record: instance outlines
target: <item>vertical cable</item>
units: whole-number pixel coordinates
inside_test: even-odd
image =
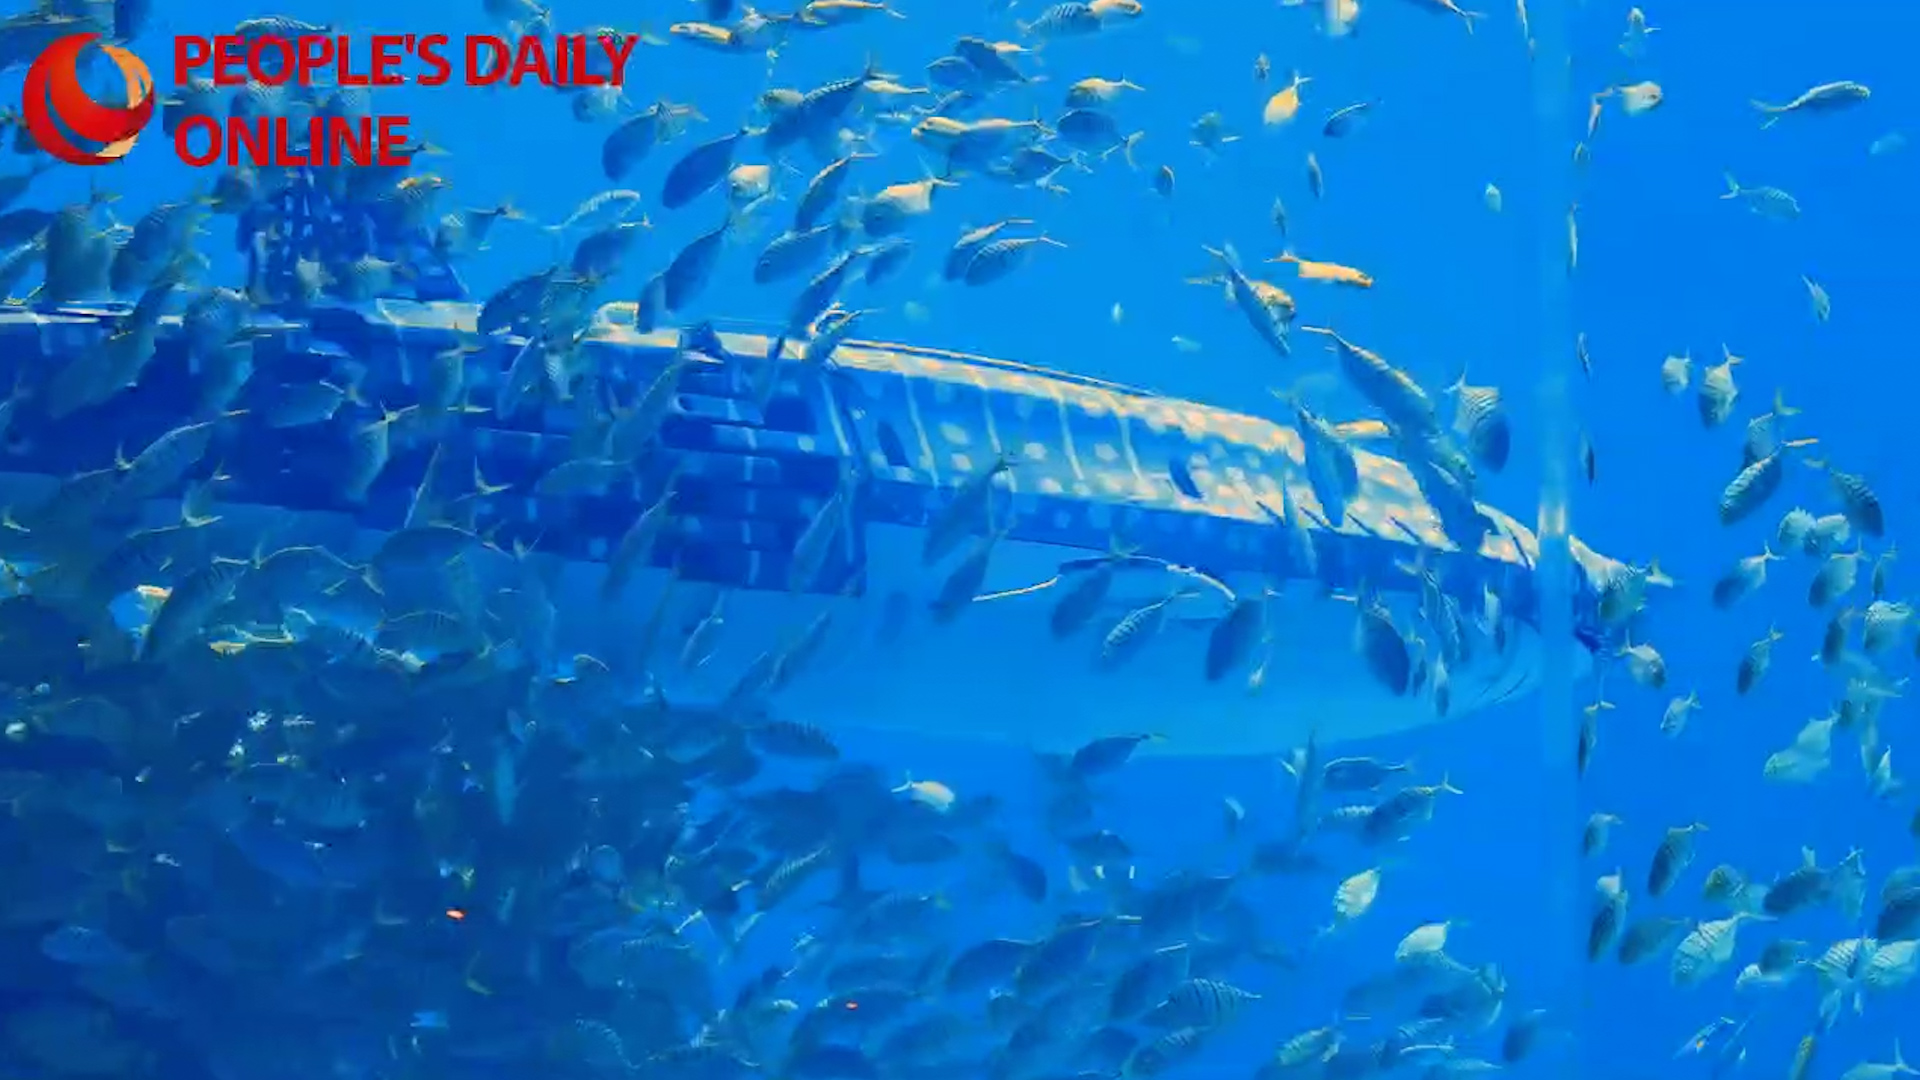
[[[1543,663],[1540,723],[1534,726],[1545,828],[1539,862],[1550,946],[1540,958],[1541,989],[1555,1028],[1577,1028],[1582,1004],[1584,906],[1578,884],[1577,837],[1580,829],[1576,753],[1579,723],[1573,688],[1572,562],[1569,547],[1572,484],[1570,474],[1577,421],[1569,383],[1574,335],[1570,302],[1573,267],[1569,219],[1575,199],[1570,139],[1567,134],[1570,112],[1571,49],[1567,0],[1530,0],[1529,8],[1534,54],[1531,66],[1533,202],[1533,252],[1537,290],[1529,333],[1537,364],[1537,415],[1541,423],[1542,483],[1537,529],[1540,547],[1536,568]],[[1577,1080],[1583,1071],[1583,1048],[1579,1041],[1557,1066],[1560,1076]]]

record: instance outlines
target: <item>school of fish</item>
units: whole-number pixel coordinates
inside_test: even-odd
[[[1466,918],[1422,923],[1360,973],[1316,971],[1327,943],[1366,917],[1456,788],[1445,773],[1308,744],[1281,762],[1290,813],[1267,822],[1229,796],[1215,813],[1221,858],[1149,870],[1108,820],[1151,730],[1040,756],[1007,792],[971,791],[853,759],[807,718],[783,715],[779,692],[833,660],[838,597],[697,708],[670,689],[708,664],[727,625],[727,591],[685,580],[655,554],[674,527],[677,473],[651,477],[585,611],[556,586],[564,560],[498,519],[503,503],[637,490],[686,370],[727,360],[702,325],[738,279],[791,293],[772,362],[743,367],[757,397],[771,398],[791,364],[827,368],[871,303],[916,304],[900,275],[945,227],[935,277],[986,289],[1072,249],[1027,216],[952,230],[938,202],[958,184],[1064,191],[1069,172],[1140,169],[1158,197],[1178,198],[1173,166],[1142,163],[1150,138],[1121,119],[1143,85],[1100,67],[1099,40],[1179,17],[1170,0],[1072,0],[1033,11],[981,10],[979,33],[807,88],[768,85],[751,117],[708,117],[693,103],[632,104],[603,87],[570,94],[566,108],[595,135],[578,157],[612,186],[542,227],[512,205],[460,209],[429,142],[412,168],[236,172],[121,224],[105,187],[74,205],[34,208],[34,184],[54,167],[11,115],[0,203],[0,291],[35,311],[120,300],[114,326],[56,370],[24,369],[0,413],[6,443],[75,440],[73,474],[10,488],[0,523],[0,804],[0,1075],[255,1078],[579,1077],[1052,1080],[1164,1076],[1342,1078],[1557,1074],[1574,1020],[1533,1006]],[[1869,789],[1893,808],[1906,797],[1881,720],[1898,705],[1920,628],[1897,586],[1890,523],[1869,479],[1830,459],[1778,390],[1729,458],[1718,520],[1748,547],[1704,590],[1648,562],[1602,583],[1603,672],[1578,722],[1579,772],[1605,767],[1603,729],[1640,714],[1670,737],[1760,692],[1780,642],[1813,643],[1836,699],[1753,771],[1768,784],[1841,783],[1833,751],[1852,739]],[[1715,835],[1706,821],[1674,821],[1650,853],[1609,847],[1620,816],[1596,807],[1578,841],[1595,878],[1582,947],[1592,962],[1665,963],[1676,988],[1723,995],[1677,1054],[1708,1071],[1869,1080],[1918,1075],[1895,1047],[1838,1072],[1820,1053],[1835,1024],[1895,996],[1920,967],[1920,864],[1870,875],[1865,854],[1783,850],[1775,865],[1694,869]],[[1294,335],[1307,332],[1403,459],[1456,547],[1472,551],[1489,528],[1475,483],[1507,467],[1515,433],[1499,389],[1458,380],[1437,395],[1242,259],[1239,244],[1196,237],[1197,283],[1220,289],[1271,364],[1322,364]],[[568,254],[493,291],[462,343],[410,378],[418,399],[398,410],[359,392],[370,357],[342,356],[330,371],[279,369],[257,326],[334,307],[416,295],[510,228],[544,229]],[[425,462],[399,529],[369,540],[223,502],[224,466],[253,427],[316,432],[338,506],[364,505],[401,459]],[[1503,638],[1499,596],[1465,613],[1426,551],[1390,587],[1420,594],[1417,627],[1360,593],[1353,639],[1381,684],[1446,711],[1447,666]],[[688,64],[711,52],[778,59],[877,20],[911,20],[912,0],[805,0],[784,14],[704,0],[649,44]],[[1813,630],[1768,625],[1727,673],[1669,673],[1648,589],[1732,611],[1802,563]],[[957,619],[976,598],[994,540],[1001,459],[960,480],[925,534],[928,573],[957,556],[926,619]],[[535,477],[490,480],[460,433],[467,413],[573,412],[573,454]],[[1315,504],[1269,511],[1294,543],[1341,522],[1356,491],[1351,434],[1289,391]],[[621,401],[592,366],[600,304],[629,300],[638,327],[696,325],[661,378]],[[369,101],[351,88],[193,85],[165,101],[163,125],[197,114],[356,115]],[[153,16],[145,4],[49,2],[0,21],[0,70],[77,29],[133,41]],[[1740,356],[1725,345],[1711,364],[1682,351],[1647,372],[1710,428],[1738,429]],[[80,431],[174,364],[194,388],[190,410],[146,420],[143,443],[86,445]],[[558,629],[616,604],[638,574],[673,579],[636,637],[565,656]],[[1260,668],[1266,595],[1231,596],[1196,678]],[[1063,574],[1055,632],[1081,630],[1117,571],[1153,553],[1121,542]],[[1867,86],[1838,81],[1753,107],[1769,139],[1871,101]],[[289,240],[286,193],[303,184],[365,225],[359,243]],[[1276,80],[1260,54],[1246,113],[1282,135],[1308,106],[1311,75]],[[814,583],[858,484],[848,475],[797,539],[791,586]],[[1593,94],[1575,161],[1589,157],[1605,112],[1656,123],[1663,89],[1638,79]],[[1368,0],[1365,20],[1438,16],[1429,31],[1487,36],[1497,19],[1446,0]],[[1286,1],[1301,36],[1364,41],[1358,0]],[[1372,289],[1369,272],[1286,248],[1266,262],[1307,288]],[[1164,603],[1105,626],[1101,663],[1121,663],[1151,635]],[[1774,221],[1800,216],[1793,195],[1726,177],[1723,199]],[[1286,1006],[1290,981],[1344,978],[1340,1015],[1311,1019]],[[556,14],[528,0],[484,0],[485,18],[516,34],[552,33]],[[243,280],[208,281],[213,218],[232,218]],[[1749,1063],[1750,1036],[1786,1023],[1805,1033],[1789,1063]],[[714,222],[681,249],[653,259],[644,240],[670,214]],[[1330,106],[1314,138],[1358,139],[1380,100]],[[1246,150],[1225,113],[1207,112],[1186,133],[1208,155]],[[1794,920],[1837,909],[1858,931],[1823,945],[1794,937]],[[1618,51],[1637,65],[1660,39],[1635,7]],[[1256,1064],[1208,1056],[1226,1032],[1271,1044]],[[1277,928],[1274,887],[1317,913],[1306,934]],[[272,14],[236,28],[255,37],[330,29]],[[1296,165],[1316,199],[1330,183],[1315,152]],[[1567,272],[1579,268],[1577,205],[1566,214]],[[1804,277],[1815,319],[1832,315],[1826,290]],[[875,149],[885,129],[907,131],[906,154]],[[1267,216],[1284,246],[1290,213],[1278,198]],[[1579,473],[1597,480],[1595,447],[1581,436]],[[1595,365],[1583,333],[1570,350],[1589,378]]]

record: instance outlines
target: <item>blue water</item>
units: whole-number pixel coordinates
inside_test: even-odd
[[[1572,482],[1571,530],[1599,551],[1638,563],[1656,556],[1680,587],[1655,593],[1647,629],[1672,669],[1670,694],[1636,688],[1615,672],[1594,767],[1576,789],[1567,754],[1577,720],[1524,700],[1480,716],[1343,751],[1409,759],[1464,790],[1392,858],[1379,902],[1361,923],[1287,973],[1253,969],[1239,983],[1265,999],[1175,1076],[1249,1076],[1281,1037],[1333,1020],[1342,988],[1389,961],[1394,941],[1418,923],[1455,918],[1454,955],[1499,966],[1510,981],[1507,1016],[1545,1006],[1553,1035],[1523,1076],[1704,1077],[1706,1062],[1673,1058],[1685,1038],[1715,1016],[1746,1017],[1759,999],[1735,999],[1730,976],[1777,932],[1825,945],[1860,931],[1829,909],[1795,916],[1786,928],[1747,925],[1734,967],[1694,991],[1672,988],[1662,961],[1629,968],[1581,956],[1591,879],[1622,865],[1635,893],[1666,827],[1705,821],[1696,868],[1670,896],[1633,911],[1699,914],[1698,875],[1725,861],[1764,881],[1795,866],[1805,845],[1827,866],[1860,847],[1873,878],[1914,859],[1911,793],[1889,804],[1870,797],[1850,739],[1836,738],[1833,769],[1811,786],[1767,784],[1760,763],[1835,699],[1836,684],[1809,660],[1825,618],[1803,602],[1810,560],[1775,563],[1768,588],[1727,613],[1710,608],[1705,592],[1733,558],[1757,552],[1788,505],[1833,509],[1819,474],[1791,465],[1787,490],[1749,523],[1722,529],[1713,510],[1736,466],[1742,425],[1779,390],[1804,413],[1789,430],[1877,485],[1897,539],[1911,515],[1907,302],[1920,285],[1913,263],[1920,162],[1913,149],[1870,157],[1868,144],[1895,130],[1920,136],[1908,42],[1920,39],[1920,9],[1906,5],[1654,4],[1647,59],[1629,65],[1617,49],[1625,6],[1533,0],[1535,24],[1563,30],[1572,63],[1562,114],[1535,122],[1556,52],[1529,60],[1510,6],[1497,3],[1475,31],[1397,0],[1367,0],[1354,38],[1316,35],[1309,12],[1266,3],[1159,0],[1136,26],[1045,48],[1031,100],[1045,118],[1073,79],[1098,74],[1144,85],[1116,108],[1142,167],[1061,173],[1064,196],[977,181],[941,193],[912,268],[881,291],[862,335],[1020,360],[1272,416],[1271,388],[1301,387],[1335,420],[1362,415],[1310,337],[1284,362],[1263,352],[1216,290],[1182,283],[1213,270],[1201,247],[1230,241],[1252,262],[1283,250],[1269,210],[1282,197],[1299,254],[1365,268],[1378,284],[1366,292],[1288,281],[1305,324],[1335,326],[1439,389],[1461,373],[1506,388],[1519,428],[1515,461],[1480,497],[1530,523],[1555,475],[1538,388],[1557,376],[1571,389],[1567,417],[1597,448],[1598,483]],[[628,297],[685,242],[718,222],[713,202],[673,215],[650,204],[677,151],[730,129],[768,85],[808,87],[855,72],[868,57],[909,83],[959,35],[1014,36],[984,1],[898,0],[906,16],[796,38],[771,70],[762,55],[716,56],[676,43],[638,50],[628,98],[695,104],[710,120],[653,155],[637,178],[655,229],[611,294]],[[464,206],[510,201],[547,223],[607,186],[596,167],[602,127],[575,122],[556,93],[407,88],[375,99],[450,153],[438,167]],[[1135,844],[1140,874],[1235,865],[1221,836],[1222,798],[1244,803],[1250,828],[1287,818],[1293,787],[1274,760],[1139,761],[1108,786],[1099,821]],[[1033,776],[1020,752],[898,736],[844,739],[847,756],[878,761],[899,778],[936,771],[953,789],[1034,807]],[[1064,246],[988,289],[930,284],[946,236],[1005,217],[1031,217]],[[1912,987],[1872,999],[1825,1037],[1812,1076],[1836,1076],[1856,1060],[1886,1061],[1896,1035],[1920,1045]],[[34,188],[33,205],[66,203],[95,179],[124,193],[124,217],[196,181],[152,140],[124,166],[96,175],[67,169]],[[1687,349],[1703,367],[1724,343],[1743,358],[1740,407],[1726,428],[1703,430],[1691,401],[1660,392],[1659,360]],[[1261,880],[1249,889],[1274,941],[1299,948],[1326,919],[1333,883],[1367,864],[1350,852],[1335,874]],[[359,3],[287,11],[361,32],[486,32],[475,6]],[[756,290],[747,277],[757,244],[732,245],[700,314],[769,322],[783,318],[790,289]],[[1748,1071],[1781,1076],[1814,1008],[1806,979],[1752,1024]],[[550,238],[506,223],[462,275],[479,296],[553,257]],[[1785,101],[1812,84],[1846,78],[1873,86],[1865,107],[1761,129],[1748,99]],[[558,26],[663,31],[695,5],[655,0],[642,5],[566,2]],[[1592,91],[1643,77],[1661,83],[1667,102],[1642,118],[1607,107],[1584,168],[1571,163]],[[135,50],[157,60],[171,32],[212,32],[258,10],[227,1],[163,8]],[[906,130],[881,126],[853,185],[866,193],[923,175]],[[1794,192],[1805,213],[1795,222],[1765,221],[1722,199],[1722,172]],[[1731,685],[1738,657],[1771,623],[1786,633],[1762,693],[1739,699]],[[1278,134],[1261,129],[1259,106],[1293,67],[1311,76],[1299,120]],[[1622,816],[1607,855],[1578,867],[1565,855],[1592,810]],[[1543,304],[1559,293],[1568,196],[1579,201],[1580,256],[1564,318]],[[1378,101],[1370,126],[1339,143],[1317,133],[1328,109],[1362,100]],[[1667,697],[1695,688],[1705,705],[1677,741],[1657,730]],[[1216,109],[1239,139],[1214,156],[1188,144],[1189,124]],[[957,937],[1006,933],[1000,908],[963,908]],[[1893,701],[1881,725],[1902,766],[1911,706]],[[1833,295],[1832,322],[1815,323],[1800,274]],[[1303,157],[1313,149],[1325,170],[1325,200],[1307,193]],[[1171,200],[1149,190],[1149,170],[1166,164],[1177,176]],[[1589,381],[1574,367],[1574,334],[1586,333],[1595,369]],[[1157,716],[1139,728],[1206,722],[1204,716]],[[805,178],[781,175],[785,214]],[[1256,84],[1252,61],[1264,51],[1274,73]],[[1505,195],[1498,215],[1481,198],[1490,182]],[[1496,1056],[1498,1029],[1475,1046]],[[1915,572],[1897,566],[1895,595]]]

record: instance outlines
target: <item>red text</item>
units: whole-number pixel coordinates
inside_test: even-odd
[[[512,43],[494,35],[472,35],[466,38],[466,66],[468,86],[483,86],[501,83],[515,87],[528,80],[552,87],[623,86],[626,65],[640,39],[635,35],[608,36],[558,35],[549,40],[528,36]],[[605,58],[610,69],[604,74],[595,70],[594,59]]]
[[[224,161],[229,168],[245,164],[261,167],[341,166],[345,165],[399,167],[410,163],[411,149],[406,133],[408,118],[399,115],[372,118],[314,117],[302,125],[289,122],[286,118],[230,117],[224,123],[203,114],[186,117],[175,131],[175,150],[181,161],[198,168]]]
[[[249,83],[280,85],[291,82],[306,86],[317,79],[343,86],[399,86],[409,81],[400,69],[410,54],[427,69],[411,80],[421,85],[443,85],[452,78],[452,67],[444,55],[450,40],[445,34],[415,35],[372,35],[369,50],[357,67],[348,36],[319,35],[242,37],[236,35],[176,37],[174,45],[174,84],[185,85],[202,72],[216,86],[237,86]]]

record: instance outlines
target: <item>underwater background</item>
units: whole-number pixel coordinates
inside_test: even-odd
[[[497,730],[457,743],[439,784],[482,803],[427,837],[420,799],[368,796],[356,843],[382,848],[371,882],[300,884],[258,857],[199,873],[192,888],[135,887],[194,816],[169,803],[135,844],[35,804],[81,772],[135,780],[181,747],[93,757],[40,730],[31,664],[11,665],[0,897],[0,1077],[985,1076],[1706,1076],[1887,1077],[1899,1037],[1920,1043],[1914,987],[1827,954],[1909,902],[1920,836],[1913,792],[1874,775],[1881,749],[1909,753],[1912,629],[1852,684],[1815,656],[1834,613],[1909,596],[1910,567],[1888,561],[1886,593],[1809,606],[1807,582],[1854,538],[1776,561],[1756,594],[1720,607],[1714,583],[1769,543],[1786,508],[1840,509],[1813,458],[1871,482],[1889,520],[1860,550],[1893,554],[1911,508],[1907,300],[1915,291],[1914,75],[1903,75],[1920,8],[1699,3],[1648,8],[1642,55],[1628,56],[1626,4],[1530,2],[1530,42],[1505,0],[1467,21],[1416,0],[1367,0],[1344,35],[1318,5],[1161,0],[1084,36],[1035,41],[1036,2],[889,0],[886,10],[729,53],[699,47],[668,27],[709,17],[696,2],[561,0],[552,26],[643,34],[616,117],[582,121],[549,89],[395,88],[376,100],[445,152],[416,162],[451,182],[436,211],[511,204],[532,221],[504,220],[456,269],[475,303],[568,254],[550,226],[607,188],[633,188],[650,227],[597,297],[631,303],[675,254],[719,223],[716,205],[667,212],[657,197],[669,167],[696,144],[766,120],[757,102],[769,87],[813,88],[872,67],[915,89],[958,37],[1028,42],[1030,83],[995,93],[985,114],[1051,123],[1073,82],[1094,75],[1138,83],[1111,106],[1130,147],[1054,174],[1059,191],[951,173],[906,129],[942,92],[859,106],[850,203],[924,176],[957,176],[909,231],[920,247],[896,278],[860,293],[857,339],[905,342],[1069,372],[1292,423],[1288,391],[1334,422],[1375,416],[1310,327],[1331,327],[1409,370],[1437,400],[1456,378],[1503,389],[1515,451],[1473,494],[1530,526],[1564,508],[1569,530],[1599,553],[1674,579],[1599,650],[1593,675],[1414,730],[1320,750],[1412,765],[1406,780],[1458,788],[1399,843],[1316,845],[1312,865],[1255,873],[1249,851],[1298,828],[1298,782],[1275,756],[1137,757],[1102,777],[1081,832],[1124,837],[1126,854],[1089,857],[1048,822],[1060,781],[1022,748],[951,737],[831,729],[840,765],[869,764],[888,795],[948,816],[983,796],[1001,804],[966,851],[1022,851],[1047,874],[1047,899],[1030,903],[1002,869],[897,866],[868,851],[855,886],[938,897],[938,916],[870,942],[833,869],[734,943],[694,923],[691,890],[604,882],[638,920],[666,913],[677,953],[591,985],[564,934],[488,920],[487,844],[505,845],[552,890],[596,872],[590,814],[556,813],[511,831],[482,828]],[[1034,992],[983,1018],[980,992],[946,989],[940,964],[988,939],[1047,940],[1065,917],[1139,917],[1134,886],[1205,878],[1231,888],[1235,929],[1187,928],[1232,953],[1179,1001],[1204,1022],[1109,1024],[1105,1005],[1063,1009],[1032,1069],[1008,1064],[1007,1033],[1044,1004]],[[504,5],[348,2],[268,12],[227,1],[153,7],[129,42],[168,92],[170,38],[280,14],[349,32],[503,33]],[[756,286],[750,270],[822,162],[801,150],[773,168],[774,199],[742,214],[704,293],[664,324],[779,329],[798,283]],[[1687,929],[1738,908],[1700,895],[1707,868],[1726,864],[1763,887],[1801,867],[1804,847],[1828,873],[1816,904],[1745,923],[1732,962],[1697,986],[1676,985],[1665,959]],[[108,189],[121,224],[211,183],[172,158],[157,130],[111,168],[53,167],[9,208],[59,209]],[[1501,992],[1458,1017],[1419,993],[1378,1009],[1353,1008],[1352,988],[1396,967],[1395,945],[1418,926],[1450,921],[1445,953],[1479,979],[1494,966]],[[1782,491],[1754,519],[1725,527],[1715,511],[1740,464],[1741,429],[1779,396],[1800,412],[1780,423],[1818,448],[1789,453]],[[744,788],[687,774],[688,829],[799,813],[749,793],[819,783],[819,763],[775,754]],[[1203,248],[1227,245],[1294,295],[1292,356],[1277,357],[1248,331]],[[818,1008],[858,1011],[861,986],[829,988],[822,971],[860,950],[925,959],[873,1026],[839,1019],[822,1042],[794,1034]],[[1680,919],[1665,950],[1638,965],[1588,957],[1596,878],[1619,869],[1632,896],[1629,915]],[[1015,217],[1052,240],[1002,280],[974,288],[940,276],[944,246],[965,230]],[[1766,778],[1762,766],[1840,698],[1872,704],[1878,741],[1834,734],[1831,766],[1804,784]],[[661,99],[699,113],[618,184],[598,164],[612,126]],[[1724,347],[1743,359],[1732,421],[1704,426],[1693,396],[1663,390],[1663,359],[1690,354],[1695,385]],[[1127,938],[1065,965],[1046,989],[1107,983],[1163,943]],[[1699,822],[1692,869],[1662,898],[1644,896],[1648,866],[1672,828]],[[1768,119],[1754,108],[1841,79],[1872,87],[1856,106]],[[1808,943],[1785,986],[1735,988],[1735,973],[1782,937]],[[159,928],[185,915],[253,953],[228,965],[197,959]],[[616,1002],[703,979],[716,1005],[665,1021]],[[220,216],[194,242],[210,260],[200,282],[239,288],[247,271]],[[1378,901],[1325,938],[1336,886],[1381,866]],[[966,1020],[938,1049],[899,1050],[887,1034],[933,1014]],[[1208,716],[1176,707],[1107,719],[1110,729],[1168,736]],[[1281,251],[1366,270],[1367,288],[1295,279]],[[1282,1068],[1275,1049],[1328,1024],[1367,1054],[1302,1052]],[[1737,693],[1735,671],[1770,626],[1782,633],[1763,687]],[[1635,685],[1616,650],[1650,640],[1666,658],[1664,686]],[[1150,1048],[1167,1032],[1195,1034],[1155,1056],[1080,1045],[1111,1025]],[[1379,1042],[1420,1017],[1452,1021],[1399,1063]],[[602,604],[560,592],[553,610],[570,635],[592,637]],[[1295,70],[1308,77],[1291,124],[1263,124],[1262,107]],[[101,442],[45,451],[99,469],[138,449]],[[1868,872],[1864,914],[1835,899],[1850,851]],[[1609,700],[1584,777],[1575,762],[1584,705]],[[1793,213],[1729,194],[1727,176],[1792,193]],[[1581,857],[1582,827],[1599,811],[1620,817],[1604,852]],[[331,778],[350,788],[398,764],[340,758]],[[1693,691],[1701,706],[1677,735],[1662,731],[1663,709]],[[369,920],[349,952],[314,960],[306,951]],[[1330,138],[1329,112],[1369,102],[1365,124]],[[283,825],[273,799],[249,792],[250,828]],[[767,970],[794,972],[766,990],[792,1012],[740,994]],[[204,768],[173,762],[200,794],[224,768],[214,753]],[[1662,99],[1630,116],[1620,89],[1648,82]],[[1194,124],[1210,113],[1231,140],[1199,146]],[[995,674],[956,653],[954,686]],[[24,579],[58,557],[6,554]],[[413,916],[389,925],[368,907],[372,895]],[[475,962],[515,969],[479,992]],[[771,849],[738,876],[764,887]],[[1881,946],[1920,935],[1912,914]],[[1817,317],[1805,275],[1832,299]],[[1515,1024],[1538,1041],[1511,1055]],[[933,681],[922,708],[951,707]],[[522,955],[556,956],[536,978]],[[23,60],[0,89],[17,100]],[[559,660],[533,677],[578,676]],[[447,899],[464,873],[472,904]]]

